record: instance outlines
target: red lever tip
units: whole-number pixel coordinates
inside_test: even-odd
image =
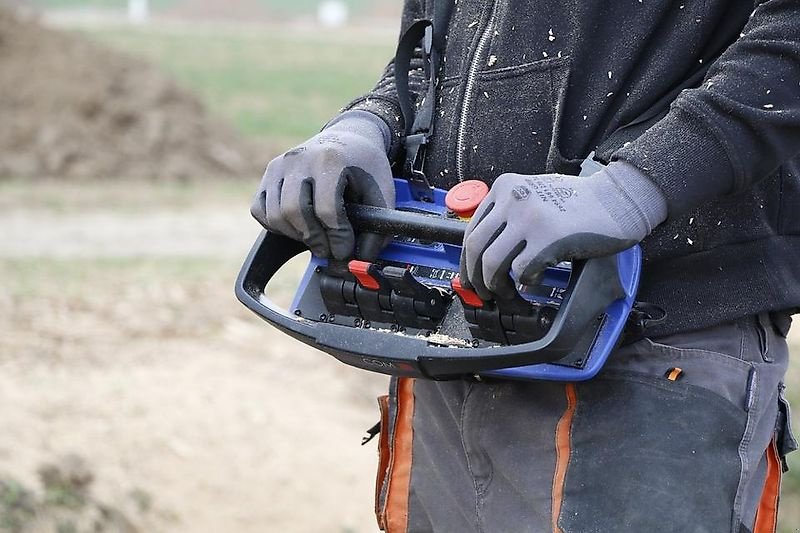
[[[370,290],[380,290],[380,283],[369,272],[369,268],[373,265],[371,263],[363,261],[353,260],[348,263],[348,269],[356,278],[361,286]]]
[[[459,276],[456,276],[451,282],[451,286],[461,299],[464,304],[473,307],[479,308],[483,307],[484,303],[483,301],[473,290],[465,288],[462,283]]]

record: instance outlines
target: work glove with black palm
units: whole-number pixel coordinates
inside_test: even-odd
[[[667,202],[659,188],[634,166],[620,160],[589,176],[583,177],[556,174],[536,175],[504,174],[497,179],[476,212],[466,231],[461,261],[461,276],[485,301],[494,298],[508,299],[515,295],[516,289],[509,270],[521,284],[532,285],[538,282],[544,269],[561,261],[605,256],[627,249],[642,240],[667,217]]]
[[[374,114],[357,110],[344,113],[330,123],[318,134],[299,146],[272,160],[268,165],[251,208],[252,214],[266,229],[305,243],[317,257],[344,260],[352,255],[356,244],[354,231],[346,216],[345,201],[380,207],[395,208],[395,188],[387,154],[392,135],[385,122]],[[384,238],[366,234],[359,238],[359,251],[365,259],[372,259],[379,250]]]

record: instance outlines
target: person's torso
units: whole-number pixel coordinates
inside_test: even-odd
[[[554,1],[493,0],[489,1],[460,0],[454,7],[447,33],[447,43],[438,83],[434,133],[426,158],[426,173],[435,185],[446,188],[466,179],[480,179],[489,183],[504,172],[531,174],[554,172],[577,174],[579,163],[619,128],[641,117],[663,96],[678,87],[739,36],[753,8],[752,0],[681,0],[673,1],[633,0],[598,2],[590,0]],[[735,240],[748,241],[784,232],[800,234],[800,227],[785,216],[786,206],[800,202],[800,177],[785,169],[744,193],[719,200],[661,226],[644,244],[648,261],[689,254]],[[634,136],[647,127],[647,123],[630,131]]]

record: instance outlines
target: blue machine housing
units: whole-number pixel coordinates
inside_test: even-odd
[[[518,286],[521,298],[513,308],[550,309],[554,315],[539,337],[516,337],[518,341],[505,343],[483,337],[480,320],[470,324],[470,337],[449,338],[438,330],[453,314],[473,317],[476,310],[454,292],[452,282],[458,273],[464,222],[453,219],[445,206],[446,191],[434,189],[432,203],[414,200],[407,180],[396,179],[397,207],[394,211],[373,208],[350,212],[356,230],[385,233],[394,237],[375,263],[378,280],[381,271],[394,276],[408,272],[414,278],[403,282],[442,297],[448,316],[409,326],[391,317],[395,300],[408,295],[396,282],[371,293],[359,280],[313,256],[299,286],[290,310],[279,309],[265,294],[266,285],[281,266],[306,247],[284,237],[264,231],[245,262],[237,282],[237,296],[245,305],[279,329],[353,366],[388,374],[443,379],[474,375],[523,380],[582,381],[597,375],[620,339],[634,303],[641,267],[641,249],[637,246],[610,257],[561,264],[546,271],[540,284],[534,287]],[[369,316],[359,304],[368,296],[377,302],[380,291],[381,319]],[[330,293],[337,297],[344,290],[346,302],[332,304]],[[502,311],[501,302],[488,303],[485,307]],[[332,279],[336,290],[330,289]]]

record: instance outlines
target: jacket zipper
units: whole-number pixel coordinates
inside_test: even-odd
[[[462,183],[465,179],[467,121],[475,96],[475,86],[480,66],[485,60],[485,56],[492,34],[497,14],[498,0],[495,0],[492,5],[492,10],[487,24],[484,28],[477,45],[468,70],[464,94],[459,121],[456,144],[456,168],[458,181]]]

